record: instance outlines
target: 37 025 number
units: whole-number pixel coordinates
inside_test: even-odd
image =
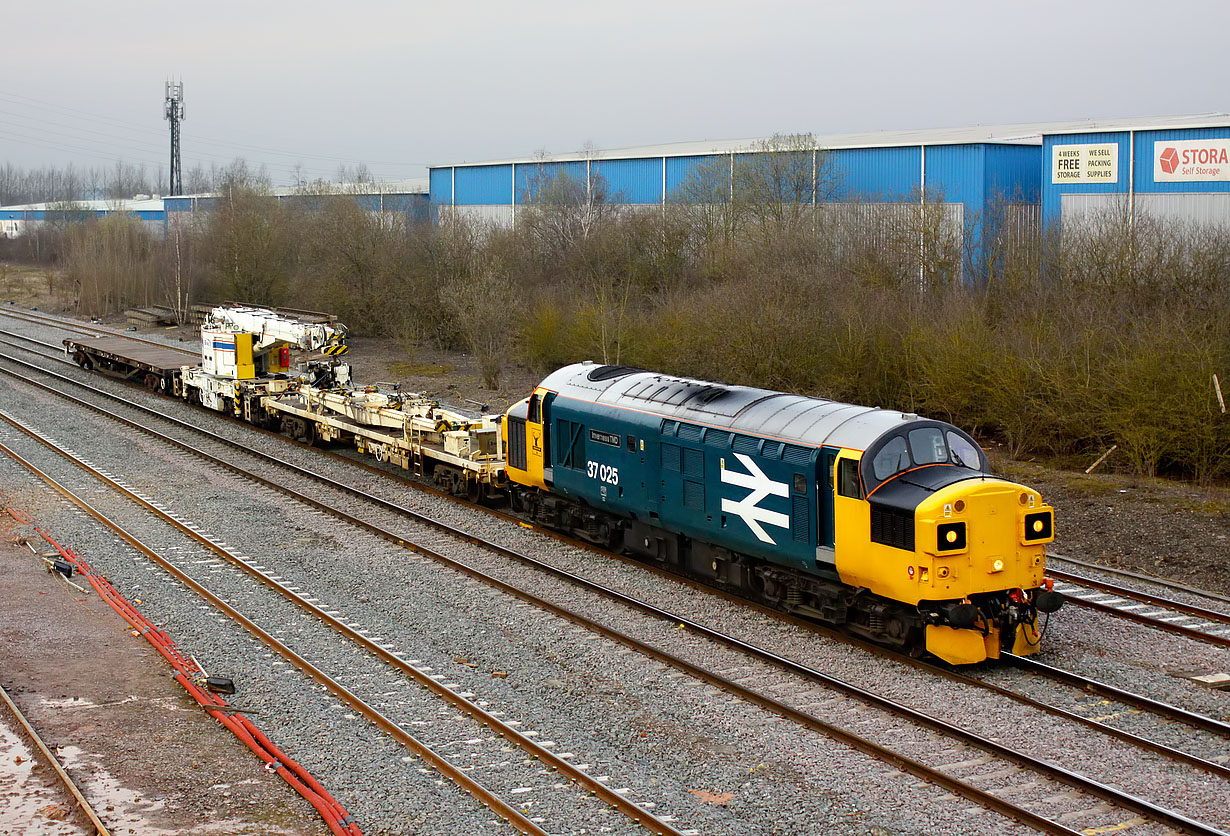
[[[614,466],[603,464],[593,461],[587,461],[587,474],[589,477],[614,486],[619,484],[619,477],[618,468]]]

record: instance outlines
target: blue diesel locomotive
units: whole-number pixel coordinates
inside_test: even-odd
[[[968,435],[950,424],[899,412],[740,386],[731,386],[585,362],[557,370],[504,416],[502,424],[512,505],[540,523],[724,587],[785,610],[823,621],[875,641],[963,665],[998,657],[1001,649],[1029,655],[1039,646],[1038,615],[1058,610],[1063,601],[1045,579],[1045,544],[1053,540],[1053,511],[1034,490],[990,475],[985,454]]]

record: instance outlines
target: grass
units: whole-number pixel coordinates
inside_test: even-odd
[[[54,297],[49,291],[51,280],[51,273],[46,268],[10,263],[0,263],[0,303],[11,301],[18,305],[25,307],[36,306],[43,309],[59,306],[62,300]]]

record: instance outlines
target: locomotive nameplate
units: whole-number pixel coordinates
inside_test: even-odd
[[[621,446],[622,442],[619,434],[602,431],[594,429],[589,429],[589,437],[592,441],[617,448]]]

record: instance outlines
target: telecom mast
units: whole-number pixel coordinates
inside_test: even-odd
[[[168,194],[174,196],[182,194],[182,172],[181,167],[179,122],[184,118],[183,95],[183,86],[182,81],[178,82],[166,81],[165,86],[165,101],[164,118],[170,122],[171,137],[170,156],[170,180]]]

